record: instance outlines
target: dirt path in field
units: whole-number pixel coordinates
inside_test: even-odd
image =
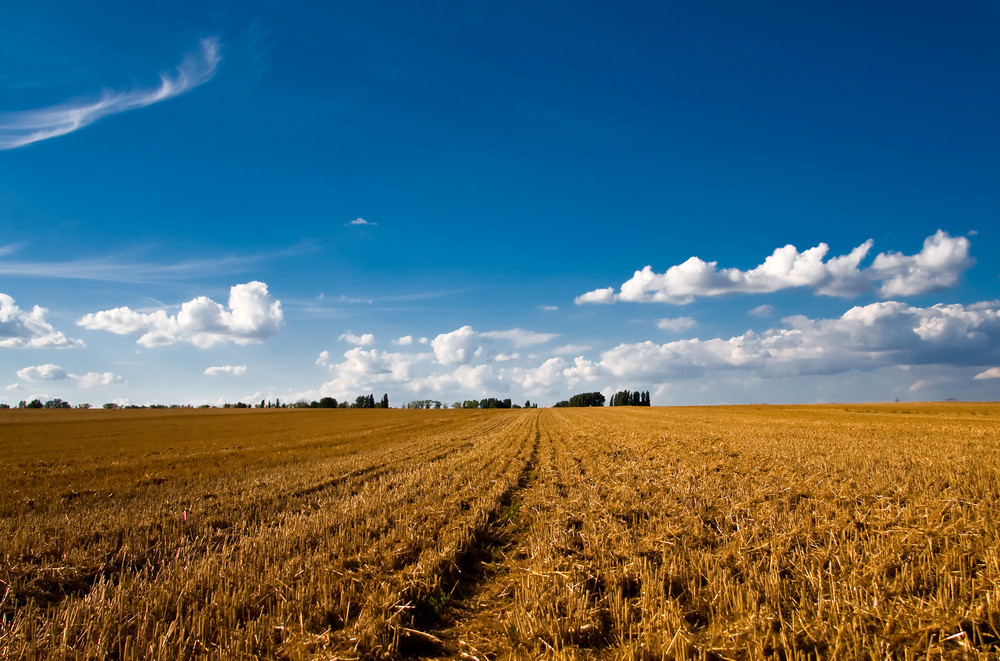
[[[439,613],[439,624],[429,633],[440,640],[440,658],[478,659],[482,661],[509,656],[513,653],[511,641],[517,636],[506,616],[513,606],[517,587],[523,575],[531,570],[529,535],[538,533],[531,526],[540,522],[536,509],[546,498],[546,493],[558,482],[554,461],[552,430],[546,428],[543,412],[539,411],[533,421],[532,432],[534,436],[531,458],[524,467],[517,489],[508,496],[480,542],[463,562],[462,576]]]

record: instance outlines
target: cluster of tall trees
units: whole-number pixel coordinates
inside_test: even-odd
[[[362,395],[357,397],[354,403],[349,408],[353,408],[374,409],[377,408],[389,408],[388,394],[384,394],[381,400],[377,404],[372,393],[366,396]]]
[[[414,400],[407,402],[403,407],[407,409],[441,409],[442,407],[447,408],[443,403],[437,400],[424,399],[426,400]]]
[[[632,391],[624,390],[616,393],[611,399],[610,406],[650,406],[650,395],[648,391]]]
[[[28,402],[23,400],[18,403],[17,408],[45,409],[54,409],[71,408],[70,403],[58,398],[47,401],[43,403],[41,400],[36,398]],[[84,408],[91,408],[88,403]],[[8,408],[10,407],[5,405],[4,408]]]
[[[606,399],[602,393],[598,392],[592,392],[588,393],[582,393],[571,396],[568,400],[564,400],[556,403],[553,407],[600,407],[604,406]]]

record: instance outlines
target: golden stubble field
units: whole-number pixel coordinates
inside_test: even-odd
[[[945,404],[501,410],[497,411],[293,410],[0,411],[0,594],[0,655],[4,658],[426,658],[693,659],[922,658],[995,659],[1000,655],[1000,404]]]

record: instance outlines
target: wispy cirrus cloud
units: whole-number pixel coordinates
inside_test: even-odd
[[[148,106],[183,94],[209,81],[214,75],[221,58],[219,38],[212,37],[201,40],[198,52],[187,56],[173,73],[160,73],[160,85],[155,88],[105,92],[96,100],[74,101],[50,107],[17,112],[11,112],[0,115],[0,150],[16,149],[33,143],[68,134],[92,124],[104,117]]]
[[[40,261],[0,259],[0,275],[95,281],[141,283],[160,283],[166,280],[179,280],[244,272],[263,262],[296,256],[313,249],[314,243],[304,242],[269,253],[242,255],[215,256],[208,258],[195,258],[169,263],[146,261],[135,257],[154,250],[163,250],[162,246],[151,245],[140,247],[121,253],[98,258],[85,258],[62,261]],[[0,258],[18,252],[26,243],[0,247]]]

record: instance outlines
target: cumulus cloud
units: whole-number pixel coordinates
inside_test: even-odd
[[[185,58],[175,72],[160,74],[160,85],[156,88],[104,93],[99,99],[80,102],[71,102],[51,107],[18,112],[11,112],[0,115],[0,150],[9,150],[40,141],[68,134],[94,123],[104,117],[148,106],[181,95],[210,80],[214,75],[221,58],[219,40],[213,37],[201,40],[198,52]]]
[[[230,375],[237,376],[245,374],[247,370],[247,365],[224,365],[222,366],[213,366],[209,367],[204,370],[205,375],[213,376]]]
[[[30,313],[20,309],[13,298],[6,294],[0,293],[0,347],[15,348],[62,348],[83,347],[84,343],[80,340],[69,338],[55,329],[44,319],[49,310],[36,305]]]
[[[471,361],[477,349],[475,345],[477,334],[471,326],[467,325],[451,332],[440,334],[433,339],[430,343],[436,358],[442,365],[452,365],[463,364]]]
[[[225,342],[244,344],[260,342],[276,334],[284,325],[281,303],[271,297],[265,283],[254,281],[231,287],[228,308],[203,296],[184,303],[177,315],[170,315],[164,309],[150,313],[140,313],[124,307],[87,314],[76,323],[80,326],[92,330],[104,330],[118,334],[141,334],[136,343],[149,348],[184,343],[206,348]]]
[[[769,304],[764,304],[757,306],[748,311],[750,315],[762,318],[766,318],[772,316],[774,312],[774,306]]]
[[[373,334],[369,333],[357,335],[349,331],[339,336],[338,340],[345,341],[356,346],[369,346],[375,343],[375,338]]]
[[[411,346],[414,342],[414,338],[410,335],[406,335],[392,341],[392,343],[398,346]]]
[[[877,254],[870,267],[860,267],[873,245],[873,240],[867,240],[847,254],[826,259],[830,248],[825,242],[800,253],[793,244],[778,248],[759,265],[748,271],[732,268],[719,268],[716,261],[707,262],[695,256],[658,274],[648,265],[623,284],[617,294],[612,287],[596,289],[576,297],[575,303],[658,302],[682,305],[701,297],[710,297],[741,293],[746,294],[769,293],[791,288],[807,287],[822,295],[846,297],[855,296],[875,288],[882,297],[909,296],[936,291],[952,286],[975,261],[968,254],[970,242],[966,237],[953,237],[939,229],[935,234],[927,238],[919,254],[908,256],[893,252]]]
[[[697,322],[691,317],[687,316],[672,318],[665,318],[657,321],[657,327],[663,330],[676,333],[682,332],[693,328],[697,326]]]
[[[971,379],[1000,378],[1000,334],[1000,301],[920,307],[893,300],[856,306],[833,318],[786,317],[766,331],[749,331],[729,337],[694,337],[667,342],[624,343],[604,351],[596,360],[580,354],[590,348],[574,344],[526,355],[511,350],[516,340],[524,341],[533,335],[499,330],[482,333],[467,325],[434,338],[427,353],[390,352],[356,347],[346,352],[342,361],[329,366],[334,379],[323,385],[323,393],[340,398],[370,392],[388,392],[397,400],[401,393],[442,399],[493,396],[563,397],[582,390],[649,389],[660,399],[699,398],[714,402],[761,392],[761,381],[769,380],[768,392],[794,402],[807,398],[839,398],[904,392],[917,381],[925,381],[922,392],[950,396],[955,383],[979,383]],[[502,351],[488,345],[506,343]]]
[[[511,353],[487,350],[486,343],[501,341],[509,342],[516,348],[545,343],[557,337],[557,334],[536,332],[517,328],[506,330],[477,332],[471,326],[467,325],[451,332],[440,334],[430,342],[437,360],[444,365],[468,364],[477,358],[496,361],[498,356],[511,356]]]
[[[371,222],[359,217],[346,224],[349,226],[377,226],[377,222]]]
[[[26,367],[16,372],[19,379],[31,381],[38,381],[61,380],[65,379],[69,376],[64,369],[54,364],[47,364],[43,365]]]
[[[751,331],[731,338],[689,339],[661,344],[650,342],[620,345],[604,353],[600,363],[610,374],[658,380],[696,376],[719,370],[746,370],[765,376],[828,374],[898,365],[972,364],[1000,359],[1000,301],[968,305],[937,305],[925,308],[913,307],[897,301],[887,301],[852,308],[838,318],[815,320],[800,316],[786,318],[783,326],[759,334]]]
[[[320,353],[315,362],[316,365],[323,366],[329,365],[330,359],[330,355],[328,351],[324,350],[320,352]]]
[[[95,372],[89,372],[76,378],[80,388],[88,388],[106,386],[127,383],[124,378],[111,372],[105,372],[101,373]]]
[[[51,363],[42,365],[27,367],[17,371],[18,378],[30,382],[71,380],[76,382],[80,388],[88,388],[125,383],[124,378],[111,372],[89,372],[83,375],[77,375],[66,372],[62,367]]]
[[[954,285],[962,273],[973,265],[974,261],[969,255],[970,241],[964,237],[952,237],[939,230],[937,233],[925,239],[922,250],[916,255],[908,256],[893,252],[880,254],[874,260],[871,270],[882,283],[878,290],[881,297],[909,296],[942,290]]]
[[[329,367],[335,377],[321,388],[322,393],[343,396],[359,390],[369,390],[389,384],[404,384],[410,381],[414,375],[412,369],[414,365],[427,359],[428,354],[405,354],[355,347],[343,353],[344,361]]]

